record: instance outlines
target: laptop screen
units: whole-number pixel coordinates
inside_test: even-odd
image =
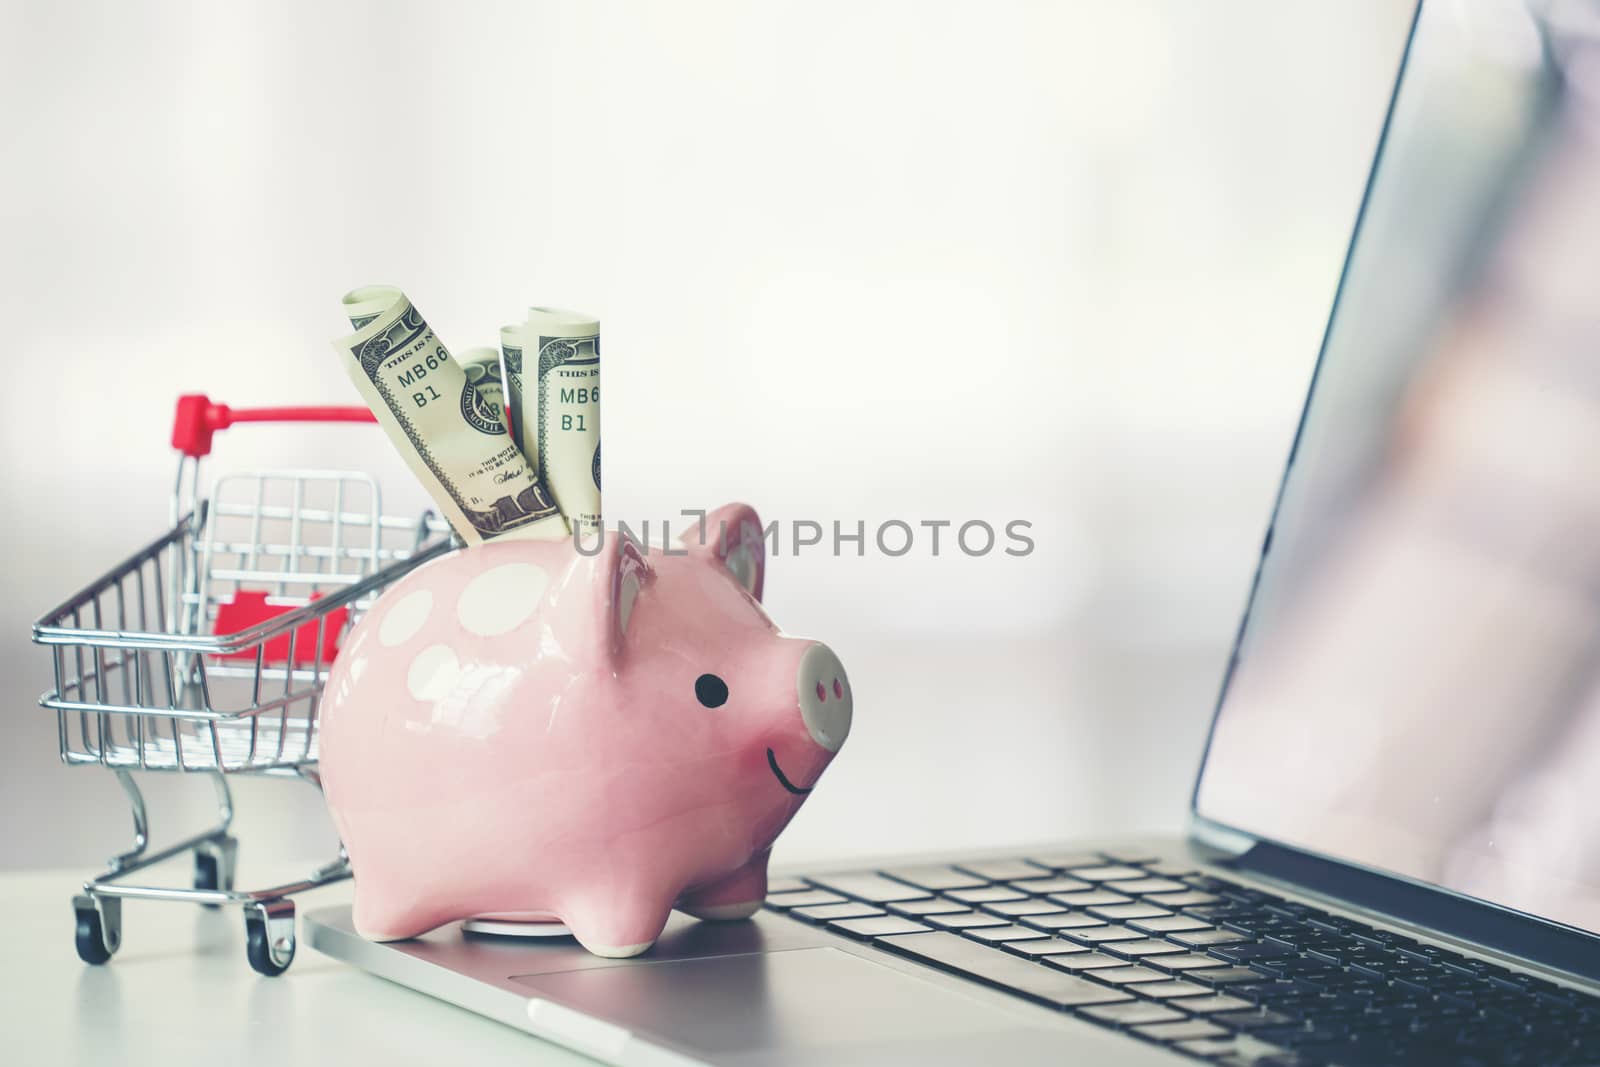
[[[1195,808],[1204,819],[1321,855],[1406,877],[1588,931],[1600,932],[1600,0],[1426,0],[1417,24],[1200,779]]]

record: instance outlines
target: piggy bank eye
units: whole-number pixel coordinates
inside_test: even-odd
[[[701,704],[709,708],[719,707],[727,701],[729,693],[727,685],[719,676],[707,673],[698,677],[695,683],[695,691],[697,698]]]

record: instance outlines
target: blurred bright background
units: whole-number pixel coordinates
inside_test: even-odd
[[[0,867],[93,867],[127,842],[127,813],[112,775],[57,762],[55,718],[36,707],[50,663],[26,638],[33,619],[165,528],[174,464],[167,442],[174,396],[197,390],[234,405],[358,401],[327,341],[341,330],[339,294],[364,282],[402,285],[452,349],[486,344],[532,302],[589,309],[604,323],[606,516],[635,523],[741,498],[779,522],[1030,521],[1034,553],[971,558],[921,537],[905,557],[832,555],[828,543],[769,561],[768,610],[788,631],[824,637],[843,656],[858,697],[855,735],[779,847],[786,861],[897,850],[982,846],[1183,824],[1199,750],[1331,299],[1409,20],[1409,3],[1140,0],[1077,2],[134,4],[99,2],[0,4],[0,114],[7,132],[0,200],[0,273],[12,383],[3,427],[11,526],[4,569]],[[385,477],[387,511],[415,513],[423,501],[376,430],[243,428],[220,437],[213,470],[297,466],[367,468]],[[261,861],[328,853],[333,835],[311,790],[270,780],[239,786],[242,878]],[[149,784],[157,839],[203,819],[210,785],[169,779]]]

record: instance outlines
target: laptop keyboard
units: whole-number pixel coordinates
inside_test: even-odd
[[[776,880],[769,886],[767,908],[892,952],[1199,1058],[1229,1064],[1282,1065],[1341,1064],[1600,1064],[1600,998],[1240,884],[1135,854],[1083,853]]]

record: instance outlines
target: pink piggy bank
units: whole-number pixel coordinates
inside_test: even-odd
[[[449,921],[471,918],[562,922],[589,951],[603,956],[630,957],[651,947],[675,907],[706,920],[748,918],[764,900],[769,849],[846,738],[852,721],[852,694],[840,661],[825,644],[782,635],[760,607],[765,555],[759,520],[747,506],[729,504],[672,550],[646,553],[632,540],[609,531],[598,554],[584,555],[572,541],[499,541],[441,556],[394,584],[354,628],[327,677],[321,709],[320,774],[355,876],[354,925],[374,941],[410,938]]]

